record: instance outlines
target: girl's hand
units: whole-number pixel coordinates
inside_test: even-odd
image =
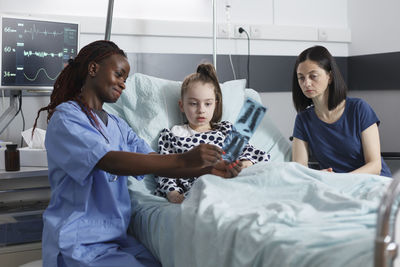
[[[222,150],[218,147],[214,145],[206,144],[201,144],[182,154],[180,154],[184,162],[185,168],[194,168],[199,167],[201,168],[215,165],[219,161],[221,160]]]
[[[240,172],[242,168],[242,162],[238,160],[232,163],[230,163],[226,161],[220,160],[218,163],[213,166],[211,170],[211,174],[213,174],[219,176],[223,178],[232,178],[237,176]]]
[[[183,202],[185,198],[184,195],[175,190],[167,193],[167,198],[169,202],[179,204]]]
[[[321,171],[329,172],[333,172],[333,169],[332,168],[328,168],[326,169],[322,169]]]
[[[254,164],[250,161],[248,160],[245,160],[241,161],[242,165],[242,169],[252,166]]]

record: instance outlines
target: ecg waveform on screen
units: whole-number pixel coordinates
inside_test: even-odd
[[[35,56],[43,58],[48,56],[53,58],[55,57],[62,58],[64,54],[62,53],[64,52],[54,53],[50,53],[43,51],[40,52],[36,51],[25,51],[24,49],[23,54],[26,57]]]
[[[49,79],[53,81],[56,80],[59,75],[58,73],[55,77],[50,77],[47,72],[44,68],[42,68],[38,69],[38,70],[33,78],[29,77],[24,73],[25,78],[30,81],[35,81],[37,78],[40,72],[43,71],[44,73],[47,77]]]
[[[44,31],[40,31],[40,29],[37,29],[35,24],[34,23],[31,29],[25,29],[24,32],[26,34],[30,34],[33,41],[35,37],[35,35],[40,35],[49,36],[58,37],[56,36],[61,35],[65,34],[62,32],[52,31],[47,31],[45,28]]]
[[[31,88],[51,88],[59,76],[63,68],[68,64],[68,59],[76,57],[78,45],[79,25],[76,23],[20,18],[4,16],[2,14],[0,21],[0,89],[24,87]]]

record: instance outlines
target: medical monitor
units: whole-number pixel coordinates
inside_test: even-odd
[[[0,89],[33,90],[49,90],[53,89],[54,82],[70,58],[74,58],[77,54],[78,48],[79,24],[75,23],[63,22],[29,18],[22,18],[11,16],[1,15],[0,25],[1,25],[0,41],[1,45],[1,55],[0,59],[1,75],[0,79],[1,83]]]

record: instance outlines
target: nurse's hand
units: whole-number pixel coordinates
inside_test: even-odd
[[[196,168],[200,167],[201,168],[215,165],[219,161],[221,160],[222,154],[222,150],[218,147],[214,145],[208,144],[201,144],[182,154],[180,154],[185,164],[185,167],[192,168]]]
[[[223,178],[230,178],[235,177],[239,174],[243,167],[242,162],[238,160],[234,162],[230,163],[226,161],[222,160],[221,159],[218,163],[213,166],[211,170],[211,174],[213,174],[219,176]]]

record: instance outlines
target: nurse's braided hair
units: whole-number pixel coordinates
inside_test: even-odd
[[[88,66],[90,62],[94,62],[98,63],[104,59],[116,54],[126,57],[126,54],[114,43],[110,41],[100,40],[91,43],[82,48],[75,59],[70,59],[64,69],[62,70],[54,84],[54,88],[51,95],[49,104],[38,111],[34,124],[32,134],[37,125],[37,121],[41,112],[47,110],[47,121],[48,123],[56,108],[60,104],[71,100],[76,101],[80,106],[82,110],[89,118],[92,121],[98,126],[98,121],[88,106],[80,96],[82,86],[84,85],[88,72]]]
[[[212,127],[221,120],[222,114],[222,94],[220,86],[215,69],[213,65],[209,63],[204,63],[199,65],[198,65],[196,73],[193,73],[187,76],[184,80],[181,87],[181,98],[183,101],[183,98],[188,89],[196,82],[209,83],[213,84],[216,98],[216,103],[214,113],[212,118],[210,122]]]

